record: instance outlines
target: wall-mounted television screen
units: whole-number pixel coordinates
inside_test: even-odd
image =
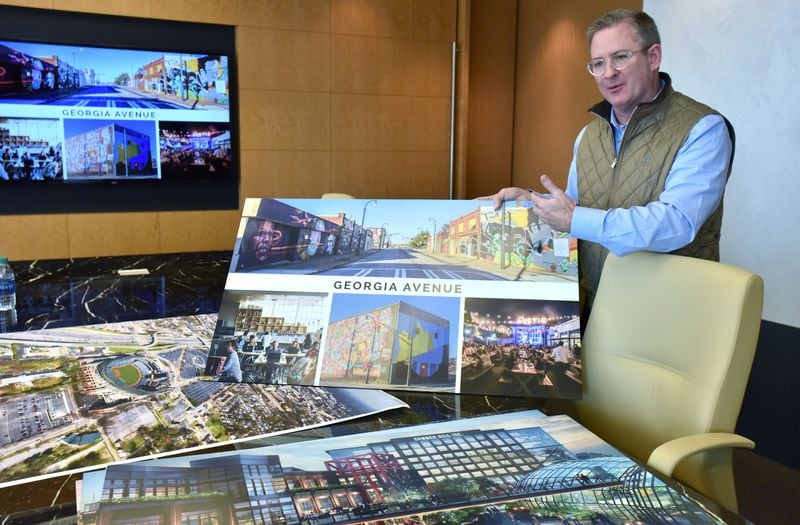
[[[0,6],[0,163],[0,214],[112,211],[238,209],[239,170],[235,38],[233,26],[179,22]]]

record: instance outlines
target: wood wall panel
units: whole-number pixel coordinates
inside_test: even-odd
[[[66,215],[60,214],[49,214],[45,215],[0,216],[0,255],[7,256],[13,260],[27,260],[41,258],[58,258],[69,252],[68,231]]]
[[[449,102],[451,97],[452,81],[453,41],[437,42],[418,41],[412,43],[412,51],[410,55],[411,61],[406,68],[413,81],[413,92],[416,96],[444,98]]]
[[[230,0],[148,0],[150,5],[150,17],[155,18],[174,20],[232,25],[237,24],[237,11],[235,7],[235,3]]]
[[[443,97],[450,99],[451,62],[451,44],[444,42],[414,41],[410,42],[406,40],[344,35],[331,35],[331,53],[332,71],[331,86],[332,92]]]
[[[236,4],[238,8],[238,20],[241,26],[253,26],[267,28],[307,31],[328,32],[330,28],[330,0],[239,0]]]
[[[249,149],[316,150],[329,148],[329,116],[330,96],[326,93],[312,93],[284,91],[240,90],[240,100],[241,146],[243,151]]]
[[[455,38],[456,20],[456,0],[331,0],[331,32],[336,33],[421,40],[451,41]]]
[[[622,7],[641,9],[642,1],[620,0],[598,0],[590,2],[547,2],[543,0],[520,0],[513,152],[513,185],[543,189],[539,181],[540,174],[547,174],[561,187],[565,186],[575,138],[580,130],[592,118],[585,110],[601,98],[591,77],[583,66],[588,59],[588,44],[585,34],[587,26],[606,11]]]
[[[418,40],[442,41],[450,43],[456,39],[457,16],[456,18],[457,0],[414,0],[412,6],[412,38]]]
[[[332,95],[332,150],[400,151],[449,151],[450,101],[445,99],[417,97],[404,97],[361,95]]]
[[[299,150],[292,151],[270,150],[265,151],[249,150],[242,154],[242,170],[249,175],[243,182],[241,190],[242,195],[248,195],[266,197],[295,197],[314,198],[334,190],[330,182],[330,170],[331,156],[329,151]]]
[[[330,61],[330,37],[326,34],[309,32],[278,30],[244,26],[237,29],[237,47],[240,89],[266,89],[290,91],[310,91],[325,92],[329,91],[331,74]]]
[[[442,198],[442,194],[448,191],[448,180],[438,175],[443,171],[449,169],[449,152],[415,152],[337,151],[332,153],[331,176],[331,186],[336,190],[362,198]]]
[[[429,152],[434,151],[449,152],[450,142],[449,130],[450,126],[450,115],[451,107],[449,99],[441,98],[435,98],[415,97],[412,102],[412,135],[411,150]]]
[[[174,253],[207,250],[233,249],[236,233],[241,215],[238,210],[207,210],[187,212],[165,212],[159,213],[159,253]]]
[[[87,257],[113,255],[147,254],[160,252],[159,239],[159,214],[154,212],[129,213],[93,213],[71,214],[67,216],[69,248],[70,257]]]
[[[468,198],[491,194],[511,183],[514,106],[514,91],[517,0],[471,0],[470,4],[469,57],[469,71],[468,75],[469,95],[463,123],[466,127],[466,142],[464,190]]]
[[[350,93],[400,95],[414,95],[414,77],[408,73],[413,57],[414,50],[406,40],[334,34],[331,38],[331,50],[332,72],[331,87],[335,93]]]
[[[331,0],[331,32],[340,34],[363,35],[400,38],[410,38],[414,35],[413,25],[414,21],[413,10],[414,4],[413,0]]]
[[[332,184],[336,189],[341,183],[343,193],[349,193],[360,198],[387,198],[405,190],[405,186],[409,185],[409,175],[413,170],[413,154],[409,152],[371,151],[337,151],[332,154],[331,176]]]
[[[9,0],[7,1],[3,1],[2,4],[24,7],[41,8],[53,8],[53,0]]]
[[[413,115],[413,105],[414,101],[413,97],[394,96],[334,94],[331,98],[331,146],[333,150],[377,150],[382,151],[393,150],[408,151],[412,149]]]
[[[39,5],[31,5],[31,7],[38,7],[53,8],[61,10],[84,12],[89,12],[101,14],[109,14],[129,16],[147,17],[150,13],[150,6],[148,2],[131,2],[127,0],[53,0],[46,2],[38,2]]]
[[[450,182],[449,178],[442,177],[441,174],[450,170],[450,151],[418,151],[412,153],[412,169],[408,176],[408,183],[403,185],[401,176],[398,195],[391,198],[413,198],[436,199],[448,198],[450,190]]]

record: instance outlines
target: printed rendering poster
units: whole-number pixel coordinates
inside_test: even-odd
[[[494,210],[488,201],[317,199],[247,199],[245,204],[205,375],[220,381],[314,385],[543,397],[580,398],[582,388],[576,240],[539,222],[535,214],[521,204]]]
[[[566,416],[544,417],[538,410],[474,418],[225,453],[166,459],[113,466],[83,475],[78,504],[79,524],[88,525],[111,523],[159,523],[167,525],[189,523],[312,524],[380,523],[385,524],[528,524],[551,523],[590,524],[674,523],[719,524],[723,522],[645,470]]]
[[[384,393],[350,389],[329,389],[316,387],[231,384],[200,381],[217,315],[202,315],[0,334],[0,487],[86,469],[101,464],[157,456],[333,423],[405,406],[402,402]]]

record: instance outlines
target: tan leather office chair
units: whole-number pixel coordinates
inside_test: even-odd
[[[352,195],[344,193],[325,193],[320,197],[323,199],[355,199]]]
[[[763,281],[759,276],[729,265],[680,256],[641,252],[622,257],[608,256],[583,341],[584,397],[574,405],[580,422],[611,444],[657,470],[688,485],[733,511],[737,509],[731,462],[732,446],[753,448],[753,441],[733,434],[747,383],[760,328],[763,297]]]

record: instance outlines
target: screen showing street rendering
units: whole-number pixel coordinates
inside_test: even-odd
[[[232,179],[229,59],[227,55],[108,48],[0,40],[0,183],[116,181],[174,179],[207,181]]]
[[[580,398],[582,386],[576,240],[541,223],[530,208],[513,202],[495,211],[489,201],[344,199],[246,199],[205,375],[216,381],[337,386],[539,397]]]

